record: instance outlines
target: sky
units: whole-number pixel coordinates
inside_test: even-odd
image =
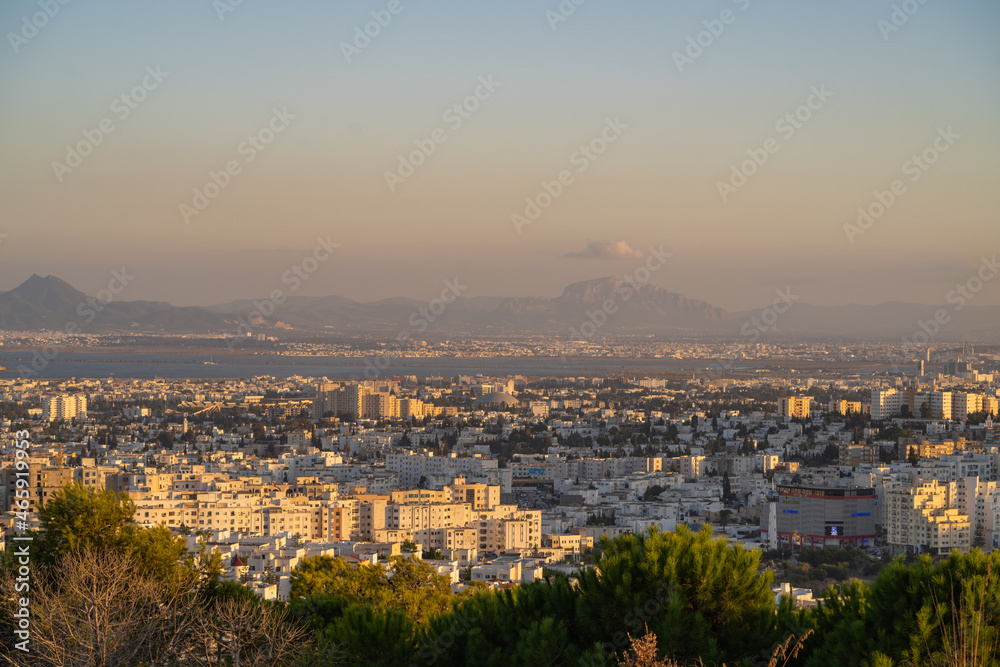
[[[834,2],[723,0],[696,2],[583,0],[279,2],[261,0],[5,0],[0,9],[0,290],[12,289],[33,274],[54,275],[93,295],[120,271],[132,277],[119,297],[197,306],[271,294],[338,295],[362,301],[402,296],[427,300],[453,279],[468,287],[463,296],[556,296],[573,281],[634,273],[655,252],[671,255],[647,279],[655,285],[734,311],[770,303],[778,289],[792,288],[806,302],[824,305],[902,301],[940,305],[1000,250],[1000,4],[992,0],[842,0]],[[1000,305],[1000,281],[985,281],[971,305]]]

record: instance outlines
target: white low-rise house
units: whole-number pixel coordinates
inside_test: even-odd
[[[424,560],[423,562],[431,566],[435,571],[439,575],[445,576],[454,591],[459,585],[461,568],[458,560]]]
[[[817,601],[813,597],[812,589],[806,588],[792,588],[790,583],[784,582],[777,587],[772,589],[775,594],[775,602],[776,606],[780,603],[782,598],[786,596],[790,596],[797,607],[812,607],[817,605]]]
[[[542,567],[536,567],[534,561],[513,557],[500,557],[489,563],[472,567],[472,581],[481,581],[490,584],[512,583],[510,584],[528,583],[542,578]]]

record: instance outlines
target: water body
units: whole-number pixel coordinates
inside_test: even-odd
[[[77,352],[61,354],[44,364],[30,352],[0,352],[0,365],[6,368],[0,375],[4,378],[19,377],[19,367],[35,369],[39,378],[104,378],[112,375],[119,378],[248,378],[258,376],[299,376],[362,379],[372,376],[373,365],[355,357],[238,355],[214,358],[209,365],[207,356],[187,355],[120,354],[107,350],[93,353]],[[397,375],[435,376],[474,375],[598,375],[624,372],[649,374],[667,371],[706,371],[710,364],[701,360],[590,358],[537,357],[533,358],[408,358],[390,359],[390,365],[380,371],[382,378]]]

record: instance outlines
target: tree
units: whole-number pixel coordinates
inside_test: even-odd
[[[379,608],[403,611],[415,623],[424,623],[433,615],[450,610],[453,599],[448,578],[439,574],[428,564],[414,558],[395,556],[389,558],[388,569],[378,565],[361,565],[353,568],[345,559],[328,556],[304,558],[291,575],[291,599],[321,594],[342,598],[356,604],[368,604]]]
[[[342,653],[352,665],[370,665],[380,667],[406,667],[415,663],[417,656],[414,625],[404,612],[393,609],[378,609],[363,605],[351,605],[345,609],[343,614],[334,620],[319,633],[320,644],[318,654],[323,655],[332,650]]]
[[[882,569],[871,587],[853,579],[841,592],[831,591],[818,607],[812,621],[817,632],[817,640],[806,663],[806,667],[819,667],[832,664],[861,667],[878,657],[879,665],[996,665],[1000,624],[1000,583],[995,575],[1000,567],[1000,551],[985,555],[976,548],[969,554],[952,553],[947,560],[936,563],[926,554],[909,567],[899,559]],[[956,650],[978,655],[975,661],[955,658]]]
[[[985,525],[982,521],[979,521],[976,526],[972,544],[973,547],[983,548],[986,546]]]
[[[614,540],[602,540],[603,556],[598,567],[581,572],[579,578],[578,620],[585,634],[597,637],[642,630],[633,620],[640,609],[650,630],[656,632],[663,650],[679,659],[738,662],[747,653],[768,648],[779,636],[771,586],[772,572],[758,570],[760,552],[729,546],[724,539],[712,539],[710,526],[696,533],[681,524],[675,533],[664,533],[654,529],[644,535],[624,535]]]
[[[45,575],[31,580],[31,618],[30,655],[12,651],[18,657],[14,664],[68,667],[112,667],[142,664],[164,664],[182,659],[185,655],[183,639],[193,627],[198,609],[197,582],[193,574],[180,571],[166,580],[144,573],[140,563],[135,557],[112,550],[87,546],[57,558]],[[14,577],[12,573],[6,582],[5,590],[13,590]]]
[[[654,500],[658,498],[666,489],[660,485],[653,485],[646,490],[643,495],[643,500],[645,501]]]
[[[261,422],[256,422],[251,426],[252,434],[252,438],[254,442],[259,442],[264,440],[266,431],[264,426]]]
[[[112,549],[122,554],[134,556],[142,570],[164,579],[168,578],[179,565],[186,550],[183,538],[176,537],[164,526],[145,528],[138,526],[133,519],[135,506],[126,493],[116,493],[103,488],[98,491],[88,489],[78,482],[64,486],[55,492],[38,511],[40,529],[35,535],[38,564],[51,566],[69,553],[89,549]]]
[[[722,486],[723,500],[726,501],[731,500],[733,497],[729,475],[727,470],[723,474],[722,482]]]
[[[931,406],[929,402],[926,401],[921,404],[919,409],[920,413],[922,419],[930,419],[932,415],[932,411]]]
[[[303,650],[308,631],[305,627],[288,622],[288,611],[285,606],[268,604],[252,593],[248,596],[232,597],[214,600],[204,612],[198,615],[192,633],[192,649],[186,655],[185,664],[210,666],[224,664],[242,667],[270,667],[276,665],[291,665]]]
[[[419,631],[418,638],[421,647],[419,664],[496,666],[606,664],[582,659],[582,646],[589,646],[597,637],[585,637],[575,620],[577,595],[565,575],[554,575],[540,581],[501,591],[486,590],[471,596],[457,605],[454,612],[434,618]]]

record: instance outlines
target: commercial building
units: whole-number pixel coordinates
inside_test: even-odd
[[[779,546],[796,548],[817,547],[860,547],[872,545],[876,536],[875,519],[877,502],[875,488],[844,488],[797,486],[777,486],[778,500],[776,510],[777,538]]]

